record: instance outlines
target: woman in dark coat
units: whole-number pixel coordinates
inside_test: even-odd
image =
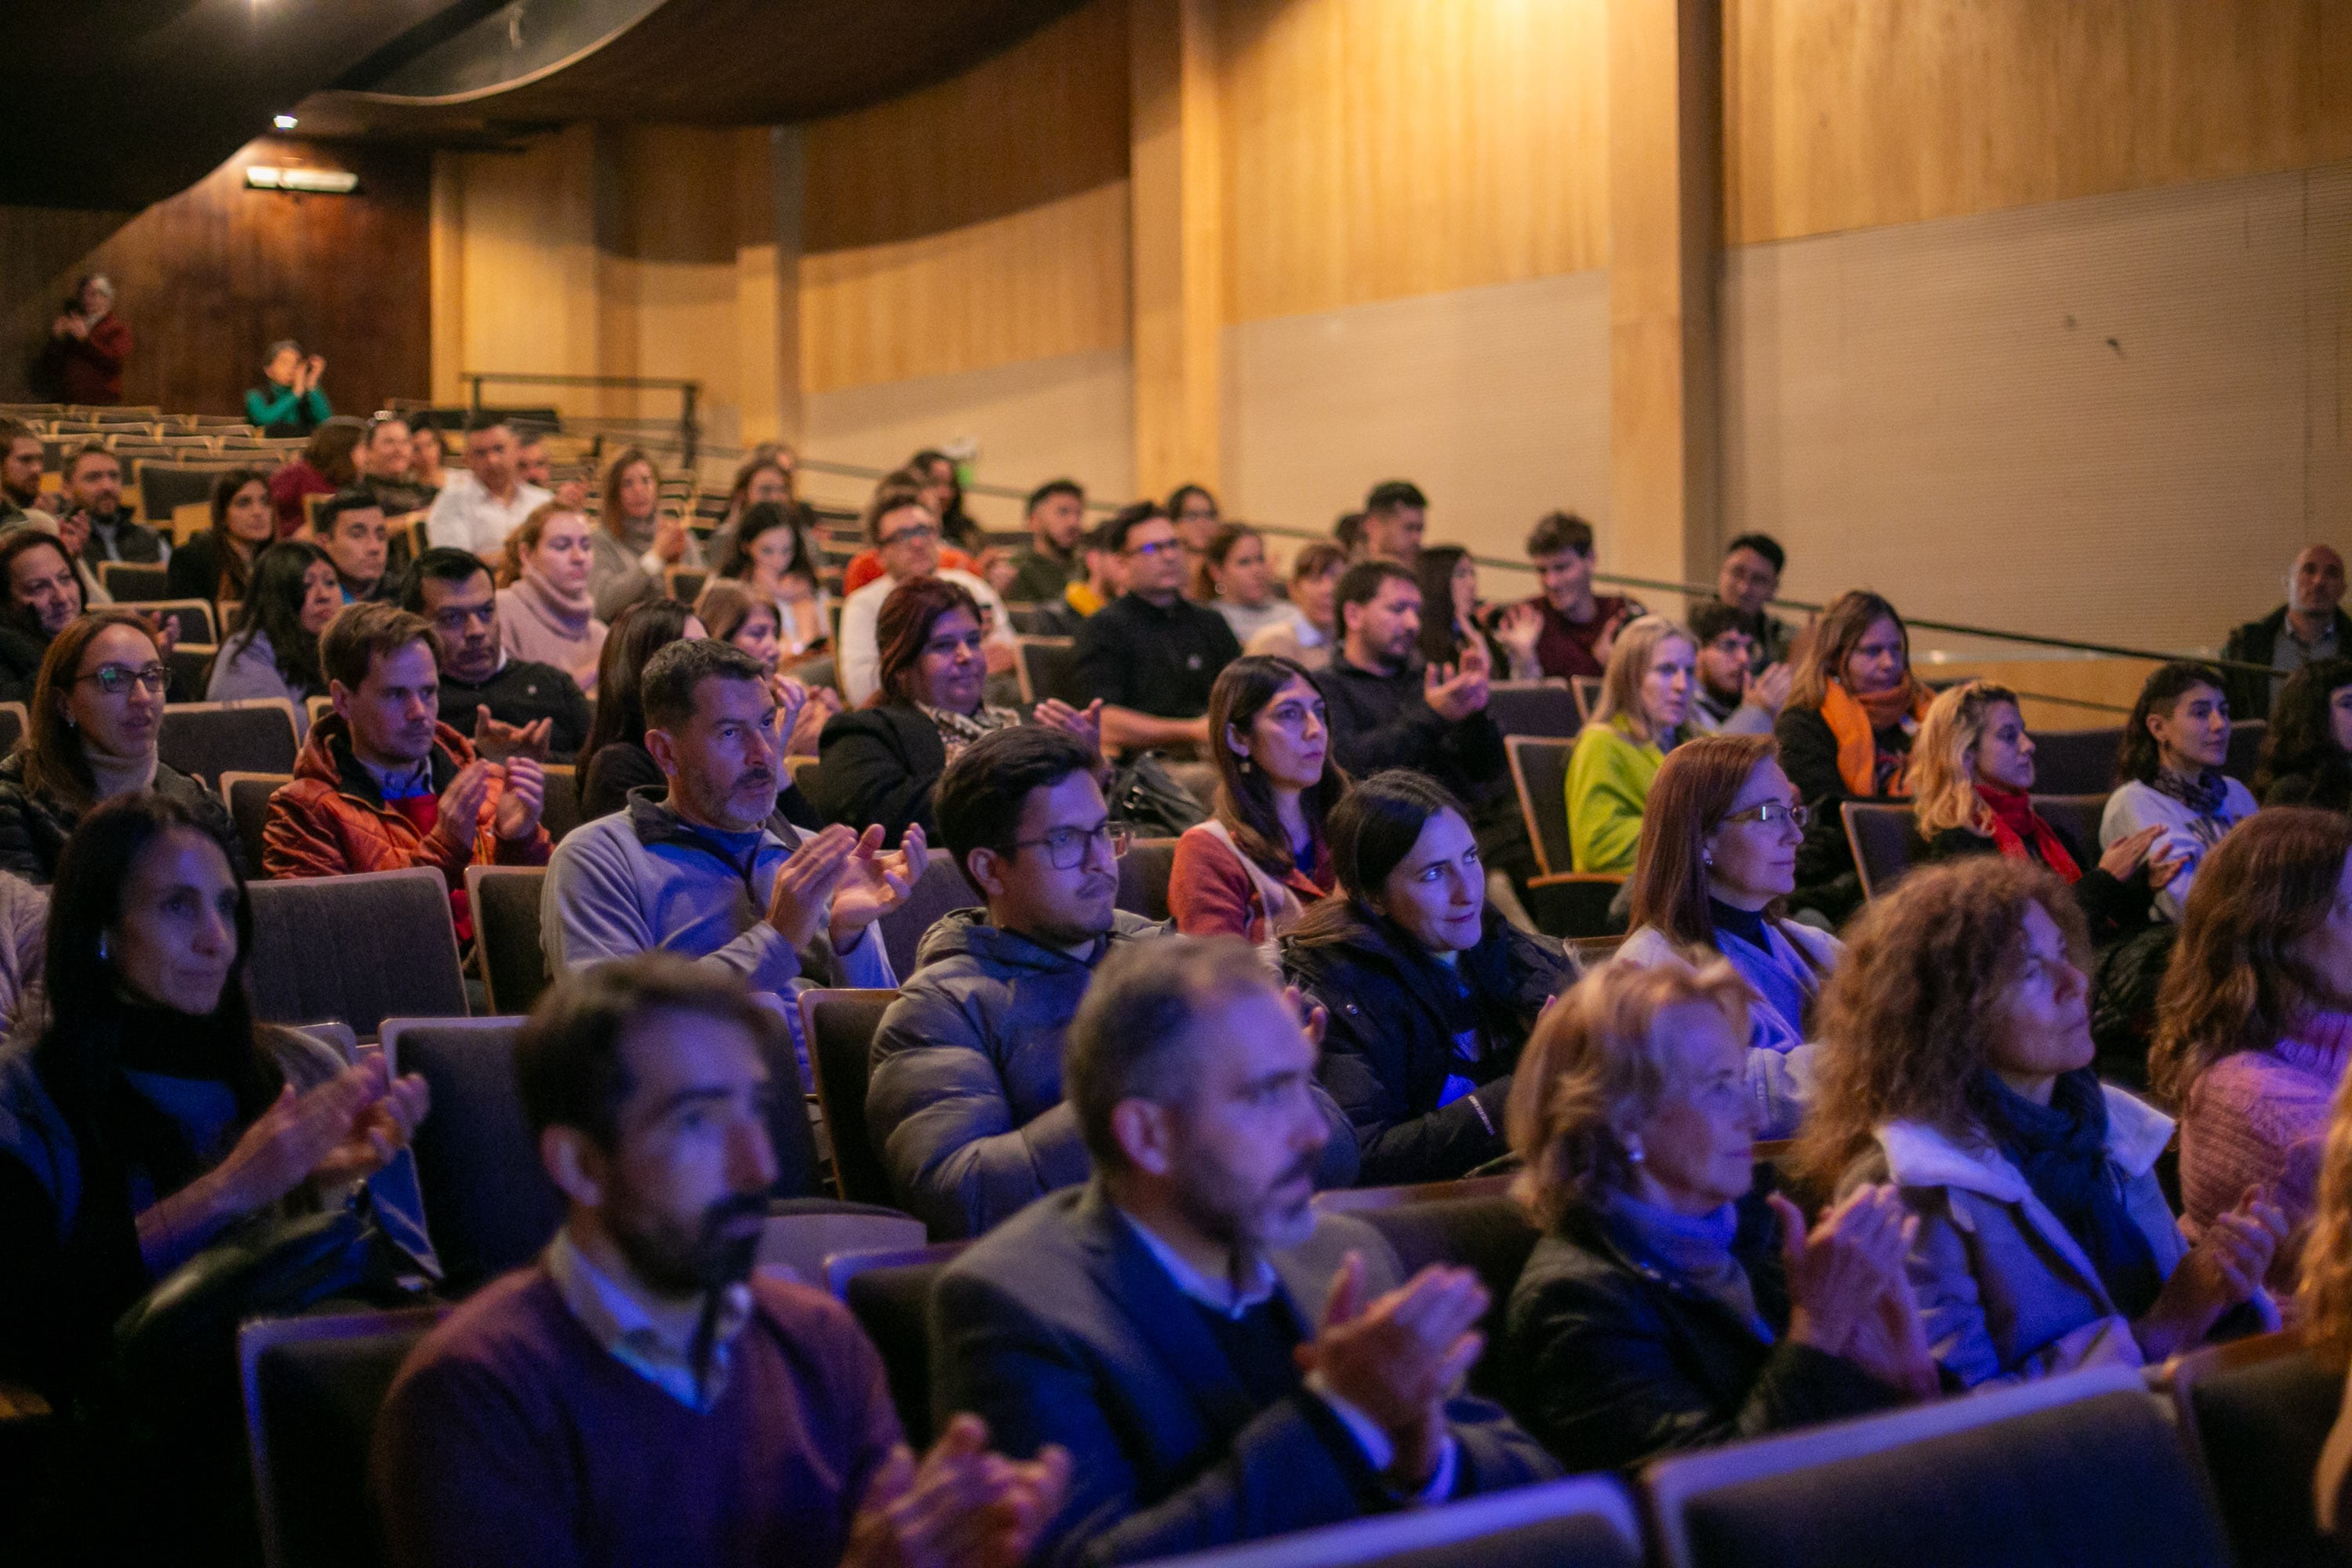
[[[1339,889],[1312,907],[1281,945],[1284,977],[1329,1014],[1318,1077],[1358,1131],[1363,1184],[1404,1184],[1457,1178],[1504,1153],[1503,1112],[1520,1051],[1546,1003],[1573,982],[1576,968],[1555,941],[1519,931],[1486,903],[1485,873],[1465,809],[1448,792],[1422,773],[1392,769],[1360,782],[1333,810],[1327,826]]]
[[[2299,805],[2339,811],[2352,810],[2352,658],[2336,658],[2309,663],[2288,678],[2273,706],[2253,784],[2254,794],[2264,806]]]

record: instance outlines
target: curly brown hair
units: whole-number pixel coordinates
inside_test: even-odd
[[[2025,953],[2024,910],[2037,902],[2058,929],[2077,968],[2087,967],[2090,946],[2085,921],[2067,885],[2037,863],[1986,855],[1913,870],[1890,894],[1872,900],[1848,932],[1845,952],[1821,996],[1816,1098],[1795,1150],[1794,1164],[1803,1179],[1830,1191],[1851,1163],[1873,1144],[1876,1130],[1897,1120],[1924,1123],[1963,1143],[1982,1142],[1984,1119],[1977,1100],[1979,1076],[1987,1064],[1986,1018],[2003,990],[2018,976]]]
[[[2203,1072],[2234,1052],[2266,1049],[2281,1038],[2308,1005],[2336,1005],[2338,987],[2301,960],[2297,950],[2328,921],[2352,847],[2352,819],[2334,811],[2284,805],[2261,811],[2229,832],[2204,859],[2183,912],[2179,937],[2158,994],[2158,1029],[2148,1058],[2152,1086],[2175,1105],[2185,1104],[2189,1089]]]
[[[2352,1362],[2352,1076],[2336,1090],[2320,1167],[2315,1214],[2303,1245],[2295,1317],[2302,1326],[2305,1345],[2322,1363],[2340,1368]]]

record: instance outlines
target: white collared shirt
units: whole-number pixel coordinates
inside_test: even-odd
[[[739,1280],[721,1288],[705,1381],[698,1384],[694,1372],[690,1332],[685,1341],[667,1331],[633,1286],[597,1268],[571,1238],[568,1225],[559,1231],[543,1257],[563,1303],[601,1346],[623,1363],[689,1408],[702,1413],[713,1407],[727,1385],[732,1346],[752,1317],[753,1300],[750,1284]]]
[[[497,556],[508,537],[537,507],[553,499],[549,491],[519,479],[509,499],[502,501],[490,494],[470,469],[451,473],[426,516],[426,535],[430,546],[457,548],[485,558]]]

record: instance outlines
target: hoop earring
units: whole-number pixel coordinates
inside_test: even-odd
[[[102,932],[97,944],[97,955],[101,962],[110,962],[110,945],[109,937]]]

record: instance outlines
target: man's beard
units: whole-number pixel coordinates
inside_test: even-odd
[[[761,1234],[728,1235],[726,1226],[745,1216],[765,1216],[769,1201],[765,1193],[748,1193],[720,1200],[706,1209],[691,1236],[681,1235],[670,1226],[632,1226],[624,1215],[612,1215],[606,1222],[614,1245],[641,1280],[663,1295],[682,1298],[715,1291],[749,1278],[756,1261]]]
[[[1197,1231],[1223,1242],[1244,1259],[1303,1244],[1314,1227],[1315,1218],[1310,1204],[1303,1200],[1293,1208],[1286,1200],[1276,1204],[1259,1193],[1242,1193],[1224,1172],[1204,1173],[1196,1168],[1175,1193],[1176,1203]],[[1311,1183],[1319,1157],[1311,1152],[1299,1157],[1268,1190]]]

